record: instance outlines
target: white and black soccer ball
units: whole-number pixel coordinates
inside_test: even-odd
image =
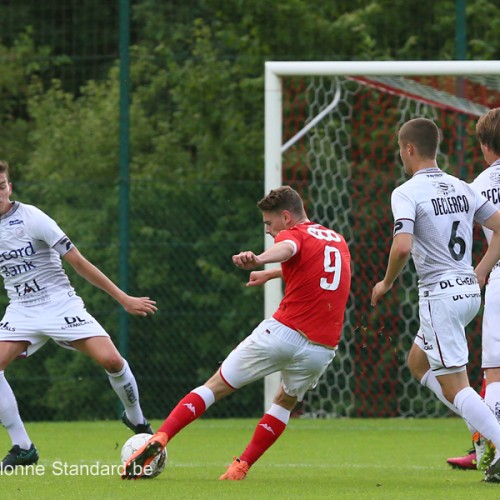
[[[146,433],[139,433],[129,438],[124,444],[121,451],[121,462],[123,466],[133,453],[146,444],[152,436]],[[153,478],[159,475],[164,469],[167,463],[167,456],[168,458],[166,447],[159,455],[155,457],[151,463],[145,468],[143,478]]]

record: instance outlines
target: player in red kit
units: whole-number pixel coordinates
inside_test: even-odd
[[[152,438],[125,463],[122,478],[135,479],[143,476],[144,469],[178,432],[205,412],[212,404],[242,387],[276,372],[280,372],[281,384],[271,406],[259,422],[252,438],[243,452],[220,478],[224,480],[243,480],[249,469],[279,437],[285,429],[296,402],[301,400],[308,389],[315,387],[319,379],[334,358],[341,333],[351,280],[350,255],[345,239],[334,231],[308,220],[301,196],[287,185],[272,191],[257,204],[262,214],[267,233],[274,238],[274,245],[259,255],[247,250],[233,256],[234,265],[242,269],[249,270],[270,263],[281,263],[281,267],[251,272],[247,286],[258,286],[273,278],[282,277],[285,283],[285,295],[273,317],[265,320],[228,355],[217,372],[203,385],[188,393],[176,406]]]

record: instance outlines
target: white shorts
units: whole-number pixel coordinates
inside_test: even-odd
[[[0,323],[0,341],[26,341],[31,343],[24,356],[31,355],[44,345],[50,338],[61,346],[72,349],[69,342],[86,338],[101,336],[110,337],[97,320],[86,311],[85,306],[81,298],[75,296],[62,301],[30,307],[25,307],[13,304],[8,306],[4,316]]]
[[[307,390],[315,387],[319,379],[333,359],[337,351],[313,344],[293,329],[287,327],[275,319],[271,318],[263,321],[258,327],[231,352],[221,365],[220,372],[222,378],[231,387],[237,389],[273,373],[280,371],[285,394],[297,397],[300,402]]]
[[[496,277],[489,281],[485,288],[485,301],[482,325],[482,368],[500,368],[500,277]]]
[[[480,293],[472,293],[452,296],[448,296],[437,299],[419,299],[419,305],[420,327],[414,342],[426,353],[431,368],[436,376],[457,372],[464,370],[468,362],[468,346],[464,328],[476,315],[479,310],[481,302]]]

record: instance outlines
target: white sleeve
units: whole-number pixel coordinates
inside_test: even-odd
[[[399,188],[394,190],[391,197],[391,204],[394,220],[394,228],[393,235],[404,233],[413,234],[416,215],[416,204],[415,200],[406,194],[402,189]]]
[[[32,211],[30,219],[31,233],[34,238],[45,242],[50,247],[55,249],[61,256],[66,254],[73,246],[73,245],[69,239],[55,221],[42,211],[35,207],[31,207]]]

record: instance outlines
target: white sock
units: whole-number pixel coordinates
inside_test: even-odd
[[[451,410],[455,413],[463,418],[463,417],[455,405],[448,401],[444,396],[441,385],[434,374],[430,368],[424,375],[421,380],[421,384],[431,390],[441,402],[447,406]],[[464,421],[470,431],[471,435],[475,433],[476,429],[464,418]]]
[[[143,424],[145,420],[139,401],[139,392],[136,380],[126,360],[124,358],[124,366],[120,372],[114,373],[106,372],[108,376],[111,385],[113,389],[118,396],[124,406],[127,417],[133,425]]]
[[[454,404],[459,410],[462,417],[468,421],[487,439],[493,442],[497,450],[500,445],[500,425],[493,414],[492,410],[478,394],[470,387],[466,387],[457,393],[454,400]]]
[[[487,385],[485,395],[485,401],[492,410],[498,421],[500,421],[500,382],[494,382]]]
[[[282,422],[286,425],[288,423],[290,416],[291,412],[288,410],[280,406],[273,403],[267,413],[268,414],[274,417]]]
[[[16,399],[12,390],[4,375],[4,371],[0,371],[0,421],[8,431],[13,445],[18,445],[23,449],[29,449],[32,443],[27,433],[20,416]]]
[[[202,385],[189,392],[191,392],[196,394],[202,398],[205,404],[205,412],[215,401],[215,396],[212,390],[210,389],[204,385]]]

